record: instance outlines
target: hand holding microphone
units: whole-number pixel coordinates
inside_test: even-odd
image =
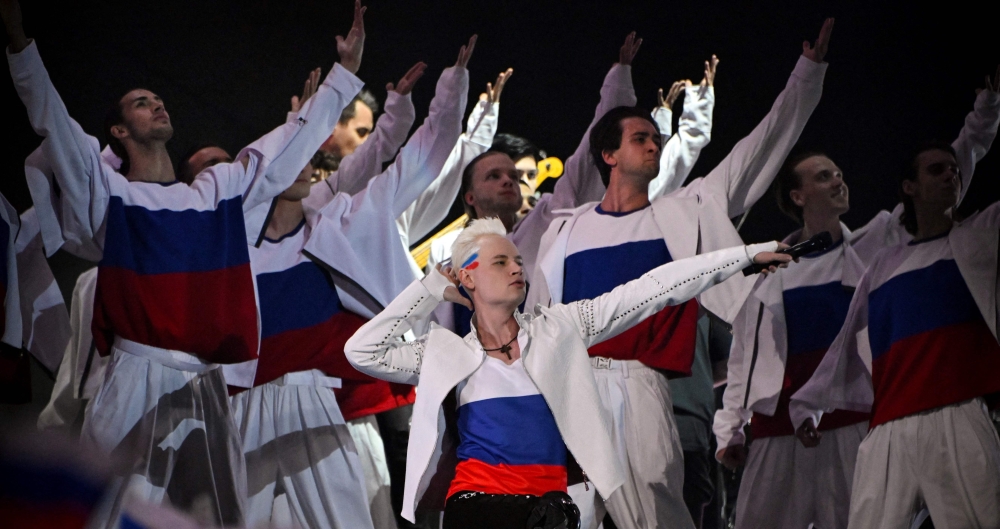
[[[746,276],[768,271],[775,271],[777,267],[785,264],[791,260],[795,260],[804,255],[815,252],[824,250],[830,247],[833,242],[832,237],[829,232],[820,232],[809,239],[793,246],[780,249],[775,253],[790,256],[790,259],[785,259],[770,261],[762,263],[755,263],[743,269],[743,274]]]

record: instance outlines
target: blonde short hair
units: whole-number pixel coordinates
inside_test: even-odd
[[[465,266],[471,257],[478,253],[480,246],[479,241],[483,236],[492,235],[506,236],[506,228],[497,217],[474,219],[460,234],[452,245],[452,266],[456,271]]]

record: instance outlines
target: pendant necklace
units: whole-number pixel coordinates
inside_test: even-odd
[[[514,336],[510,341],[500,347],[488,349],[484,348],[483,350],[486,352],[499,351],[507,356],[508,360],[512,360],[510,352],[512,348],[510,346],[517,337],[517,332]]]

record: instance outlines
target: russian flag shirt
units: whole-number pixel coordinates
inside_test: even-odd
[[[360,373],[349,364],[344,353],[345,342],[368,320],[344,308],[329,273],[302,253],[310,234],[310,225],[304,220],[296,229],[277,240],[264,238],[260,246],[249,248],[256,276],[261,316],[261,345],[253,385],[259,386],[289,373],[317,369],[328,375],[342,379],[342,387],[334,390],[346,421],[412,403],[416,399],[412,386],[385,382]]]
[[[787,354],[782,385],[774,415],[770,416],[755,412],[751,422],[753,438],[794,435],[794,428],[789,413],[790,397],[809,380],[840,330],[846,318],[854,290],[843,285],[844,249],[842,240],[826,250],[803,256],[797,264],[781,271],[783,305],[787,332]],[[823,415],[820,430],[829,430],[869,420],[869,414],[842,410]]]
[[[474,491],[492,494],[510,494],[542,496],[549,491],[567,491],[566,448],[552,413],[538,389],[528,375],[520,358],[509,364],[487,355],[480,368],[456,387],[457,425],[460,441],[457,451],[458,461],[448,495],[463,491]]]
[[[979,397],[988,397],[1000,391],[1000,347],[986,323],[954,259],[948,233],[940,236],[893,247],[880,254],[868,270],[867,310],[868,336],[872,359],[872,383],[874,391],[871,427],[902,417]]]
[[[639,277],[650,270],[672,261],[671,254],[655,221],[650,206],[627,213],[606,212],[598,204],[593,210],[585,212],[579,217],[568,240],[565,262],[562,303],[595,298]],[[638,360],[647,366],[690,377],[694,353],[698,310],[697,301],[693,299],[680,305],[667,307],[634,327],[589,349],[590,355],[623,360]]]

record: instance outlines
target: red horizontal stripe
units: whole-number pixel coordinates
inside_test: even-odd
[[[468,459],[457,463],[455,476],[447,493],[448,497],[459,491],[474,491],[492,494],[512,494],[542,496],[548,492],[556,491],[567,492],[567,472],[565,466],[555,465],[509,465],[505,464],[491,465],[475,459]]]
[[[824,357],[828,349],[823,349],[788,356],[786,363],[783,384],[774,413],[770,416],[754,412],[751,422],[751,430],[754,438],[774,437],[794,435],[795,431],[789,413],[790,398],[796,392],[809,380]],[[863,422],[869,422],[870,414],[841,410],[836,410],[830,413],[824,414],[818,429],[825,431]]]
[[[872,427],[912,414],[1000,392],[1000,347],[984,321],[980,320],[952,325],[915,335],[895,342],[887,352],[873,362],[873,375],[874,397]]]
[[[677,376],[690,376],[695,349],[698,313],[698,303],[693,299],[681,305],[667,307],[628,330],[588,349],[590,356],[598,356],[621,360],[637,360],[649,367],[662,370]]]
[[[258,350],[257,309],[249,263],[234,267],[206,272],[141,275],[126,269],[102,266],[98,274],[92,330],[98,351],[107,356],[116,335],[145,345],[186,352],[213,363],[238,363],[256,358]]]
[[[374,381],[375,379],[359,372],[347,361],[344,349],[347,340],[367,321],[363,318],[350,312],[342,311],[318,325],[283,332],[263,339],[254,384],[259,385],[272,381],[288,373],[313,369],[318,369],[330,376],[361,381]]]
[[[373,380],[369,382],[362,382],[354,380],[344,380],[342,387],[334,390],[338,404],[345,419],[349,421],[355,419],[401,407],[415,402],[415,394],[414,387],[409,385],[392,383],[380,380]]]

